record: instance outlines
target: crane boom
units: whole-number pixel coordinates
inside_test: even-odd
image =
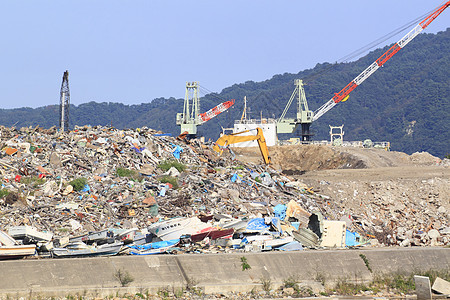
[[[342,101],[359,85],[369,77],[380,67],[390,59],[394,55],[405,46],[423,30],[441,13],[450,5],[450,1],[448,1],[436,9],[417,25],[401,39],[382,55],[373,63],[368,67],[339,92],[334,95],[331,99],[314,112],[313,121],[315,121],[332,108],[338,103]]]
[[[227,110],[232,106],[234,105],[235,101],[235,99],[230,100],[232,101],[228,101],[221,103],[215,107],[209,110],[204,113],[199,114],[200,123],[203,123],[208,121],[218,115]]]

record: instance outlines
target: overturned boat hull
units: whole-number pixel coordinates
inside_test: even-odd
[[[192,234],[190,238],[192,242],[197,242],[201,241],[207,237],[208,237],[212,240],[218,239],[219,238],[223,238],[230,237],[234,234],[234,230],[235,229],[231,228],[229,229],[225,229],[213,230],[196,234]]]

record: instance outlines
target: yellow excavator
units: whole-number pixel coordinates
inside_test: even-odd
[[[251,141],[255,140],[258,142],[259,148],[265,164],[270,164],[271,160],[269,156],[268,150],[265,139],[263,134],[263,130],[260,128],[256,128],[257,132],[257,135],[237,136],[244,133],[250,132],[252,130],[248,130],[228,135],[223,135],[214,143],[213,150],[221,155],[224,149],[229,145],[241,142]]]

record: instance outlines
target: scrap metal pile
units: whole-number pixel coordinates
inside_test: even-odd
[[[123,130],[105,127],[83,126],[69,132],[59,133],[56,128],[44,129],[38,127],[17,129],[1,127],[0,160],[2,188],[0,192],[0,256],[14,255],[14,247],[34,245],[41,256],[65,257],[72,256],[110,255],[121,253],[140,255],[159,253],[202,253],[240,251],[299,250],[307,248],[375,245],[379,242],[395,244],[395,237],[389,232],[377,232],[375,227],[381,225],[353,216],[348,216],[325,195],[318,194],[301,182],[293,179],[270,167],[242,162],[219,156],[212,150],[212,143],[177,138],[146,128]],[[438,232],[428,239],[438,245],[448,243],[448,239]]]

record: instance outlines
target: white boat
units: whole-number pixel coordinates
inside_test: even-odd
[[[69,238],[69,242],[72,243],[80,242],[84,242],[88,240],[88,235],[90,234],[86,233],[84,233],[82,234],[77,236],[73,236]]]
[[[229,218],[231,219],[221,219],[219,222],[220,227],[225,229],[229,228],[233,228],[236,232],[237,231],[246,227],[248,222],[247,220],[237,219],[233,219]]]
[[[254,242],[262,244],[264,242],[270,241],[273,240],[273,236],[271,235],[265,234],[267,235],[250,235],[245,237],[248,243],[252,243]]]
[[[69,245],[65,248],[54,248],[51,250],[52,256],[57,257],[81,257],[104,256],[108,256],[115,255],[119,253],[124,243],[105,244],[100,246],[91,246],[78,242],[71,245]]]
[[[93,242],[102,243],[100,242],[106,243],[108,239],[108,238],[112,238],[114,237],[114,233],[109,229],[105,229],[93,232],[85,233],[81,235],[73,237],[70,238],[70,242],[84,242],[90,244],[95,243]]]
[[[26,226],[14,226],[9,228],[8,233],[11,236],[16,239],[18,239],[22,240],[26,238],[27,238],[32,241],[39,242],[45,241],[46,242],[51,241],[53,236],[53,233],[48,232],[44,232],[38,231],[35,227],[24,225]]]
[[[271,240],[268,240],[264,241],[264,245],[266,246],[270,246],[273,248],[275,248],[286,244],[294,241],[294,238],[290,236],[282,238],[275,238]]]
[[[105,240],[109,238],[114,236],[113,232],[108,229],[104,229],[102,230],[93,232],[89,232],[88,237],[88,241],[91,242],[95,242],[101,240]]]
[[[62,248],[73,250],[81,250],[90,248],[90,246],[83,242],[79,241],[74,241],[76,242],[71,242]]]
[[[0,231],[0,260],[7,259],[11,259],[22,258],[26,256],[34,255],[36,252],[36,245],[32,244],[33,245],[18,245],[17,241],[12,237],[8,234],[6,232]]]
[[[139,230],[138,228],[130,228],[132,229],[127,229],[117,234],[117,239],[125,243],[132,243],[136,235]]]
[[[168,246],[160,248],[155,249],[143,250],[139,252],[129,253],[132,255],[146,255],[163,254],[165,253],[170,249],[174,247],[172,244],[172,246]]]
[[[210,227],[207,223],[202,222],[198,217],[184,218],[180,217],[178,218],[174,218],[169,220],[156,223],[153,224],[148,227],[148,231],[164,241],[167,241],[175,239],[179,239],[182,235],[198,233],[207,228]]]
[[[18,245],[0,246],[0,260],[9,259],[13,259],[22,258],[26,256],[30,256],[35,254],[36,252],[36,245],[32,244],[33,245]]]
[[[11,246],[17,244],[16,240],[13,238],[8,234],[6,232],[0,231],[0,246]]]
[[[139,233],[135,235],[134,239],[132,244],[135,245],[140,245],[148,243],[150,243],[152,239],[152,235],[147,233],[146,234],[142,233]]]

